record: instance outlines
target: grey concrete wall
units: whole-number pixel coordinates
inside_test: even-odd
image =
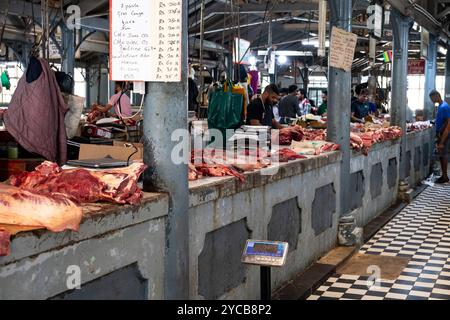
[[[389,141],[373,145],[367,156],[353,152],[351,163],[351,174],[362,172],[363,178],[363,185],[357,188],[364,190],[361,201],[359,206],[353,207],[358,226],[364,226],[396,201],[398,193],[398,178],[396,179],[394,184],[389,185],[388,180],[388,174],[396,173],[398,177],[399,149],[398,141]],[[357,197],[361,196],[361,190],[353,190],[356,186],[350,186],[353,191],[353,197]],[[397,158],[397,167],[389,167],[389,160]],[[372,172],[374,170],[381,171],[382,176]],[[378,191],[381,186],[381,193]],[[354,201],[355,205],[358,202]]]
[[[259,239],[267,239],[273,225],[284,223],[286,217],[279,213],[279,204],[293,208],[300,221],[292,226],[298,232],[297,237],[290,236],[291,240],[297,238],[296,246],[291,246],[286,265],[280,269],[273,268],[272,279],[274,289],[294,276],[336,245],[339,201],[339,185],[338,180],[340,154],[335,152],[331,158],[324,157],[294,162],[282,167],[277,175],[270,177],[264,177],[257,174],[246,174],[246,186],[240,187],[233,179],[225,178],[219,183],[207,183],[191,190],[190,225],[190,299],[205,299],[204,292],[205,280],[200,278],[210,279],[209,287],[219,299],[259,299],[259,267],[242,265],[240,259],[245,241],[246,230],[248,229],[250,238]],[[211,270],[201,266],[209,257],[211,265],[215,258],[224,259],[217,264],[227,269],[244,271],[245,277],[240,277],[241,283],[235,282],[235,277],[230,277],[230,286],[225,285],[211,274]],[[212,252],[226,250],[223,246],[229,246],[236,240],[240,241],[234,254],[218,257]],[[322,212],[313,212],[313,202],[321,203]],[[247,227],[234,228],[234,223],[244,221]],[[221,242],[211,240],[216,238],[221,238]],[[211,252],[206,257],[205,252]],[[331,193],[337,196],[330,197]],[[221,274],[216,271],[214,275]],[[210,236],[217,233],[216,237]],[[220,270],[225,274],[226,270]]]
[[[168,210],[168,200],[166,196],[160,196],[138,207],[129,206],[112,209],[84,220],[78,233],[73,232],[53,233],[44,231],[26,232],[13,237],[10,256],[0,258],[0,299],[46,299],[67,293],[67,298],[88,297],[92,299],[105,297],[106,291],[113,289],[105,286],[102,292],[95,283],[105,281],[104,277],[121,278],[113,273],[123,273],[125,268],[133,264],[137,266],[136,279],[128,279],[136,284],[136,288],[127,287],[127,292],[139,292],[145,285],[145,299],[163,299],[164,290],[165,220]],[[80,270],[81,291],[74,296],[67,283]]]
[[[408,179],[409,184],[413,187],[420,183],[422,181],[431,174],[430,167],[432,160],[432,153],[434,149],[434,129],[431,129],[419,132],[414,132],[407,135],[407,151],[411,153],[410,161]]]

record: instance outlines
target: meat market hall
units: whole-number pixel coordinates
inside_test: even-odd
[[[450,184],[449,179],[450,121],[450,0],[0,0],[0,300],[145,300],[166,316],[178,319],[245,316],[268,317],[307,308],[320,311],[317,300],[322,300],[419,300],[450,300]],[[176,304],[162,305],[170,299]]]

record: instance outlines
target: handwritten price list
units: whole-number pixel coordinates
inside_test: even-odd
[[[357,35],[335,27],[333,27],[332,30],[331,40],[330,57],[330,66],[337,68],[342,69],[347,72],[350,72],[354,57],[355,50],[357,42]]]
[[[141,0],[111,0],[111,15],[110,46],[111,66],[111,80],[170,82],[181,82],[181,54],[182,0],[159,0],[155,1]]]

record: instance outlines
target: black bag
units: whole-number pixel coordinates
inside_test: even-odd
[[[54,71],[55,76],[61,92],[64,93],[72,94],[73,95],[75,83],[73,77],[70,75],[64,72],[58,70],[55,65],[52,64],[51,67]]]
[[[73,94],[74,90],[75,83],[73,77],[68,74],[64,72],[59,71],[55,71],[55,76],[61,91],[61,92],[71,94]]]

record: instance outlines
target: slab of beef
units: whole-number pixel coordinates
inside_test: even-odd
[[[273,137],[272,138],[272,142],[273,144],[284,145],[290,145],[294,139],[294,141],[300,141],[303,139],[304,135],[303,129],[299,126],[293,126],[291,127],[283,128],[278,131],[278,133],[274,133]]]
[[[306,129],[302,132],[304,132],[304,140],[311,141],[315,141],[326,140],[326,131],[322,129]]]
[[[5,256],[9,255],[10,249],[10,234],[4,230],[0,230],[0,256]]]
[[[95,124],[97,121],[106,117],[106,114],[98,110],[91,110],[87,116],[87,120],[86,118],[87,123],[91,124]]]
[[[237,177],[242,183],[244,180],[244,176],[229,166],[222,165],[218,164],[201,164],[195,166],[197,171],[201,173],[204,176],[220,177],[225,176],[233,176]]]
[[[46,195],[40,194],[8,185],[0,184],[0,224],[5,225],[36,227],[43,227],[55,232],[59,232],[67,229],[77,231],[82,217],[82,209],[78,205],[63,194],[55,193],[51,195]]]
[[[46,161],[39,166],[32,172],[27,172],[10,178],[10,183],[14,186],[44,194],[62,193],[79,202],[90,202],[105,201],[123,204],[127,203],[132,204],[138,203],[142,197],[142,192],[138,186],[137,181],[139,177],[145,169],[146,165],[140,162],[134,163],[128,167],[117,169],[111,169],[99,171],[92,171],[84,169],[76,169],[64,170],[54,163]]]
[[[288,148],[284,148],[279,150],[274,154],[274,158],[277,159],[278,157],[278,162],[286,162],[297,159],[304,159],[308,157],[301,155]]]

